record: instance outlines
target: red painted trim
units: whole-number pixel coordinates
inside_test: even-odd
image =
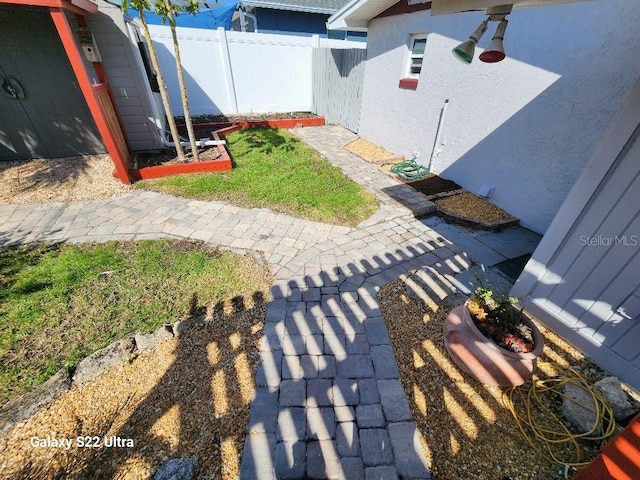
[[[216,146],[220,154],[220,158],[210,161],[205,161],[190,163],[163,165],[149,167],[145,167],[140,169],[130,169],[129,174],[133,180],[146,180],[159,178],[173,175],[184,174],[231,171],[233,167],[231,158],[225,146],[222,144]],[[212,131],[213,140],[219,140],[227,134],[241,128],[238,125],[217,131]]]
[[[216,160],[180,164],[162,165],[129,170],[129,174],[133,180],[146,180],[159,178],[167,176],[182,174],[204,173],[209,172],[224,172],[232,169],[232,165],[230,160]]]
[[[257,121],[249,121],[207,122],[194,124],[194,129],[200,129],[211,128],[220,132],[223,129],[232,127],[251,128],[281,128],[286,129],[299,127],[318,126],[326,125],[324,117],[307,117],[309,118],[287,119],[277,119]],[[179,131],[186,131],[185,125],[178,125]]]
[[[407,0],[401,0],[385,10],[373,18],[379,18],[398,15],[403,14],[410,13],[427,10],[431,9],[431,2],[422,3],[411,5],[408,4]]]
[[[399,88],[405,89],[416,90],[418,85],[418,79],[412,78],[401,78],[399,82]]]
[[[237,124],[228,127],[216,130],[217,134],[221,136],[225,136],[229,134],[242,129],[243,128],[241,125]]]
[[[127,184],[131,183],[127,173],[130,154],[125,144],[124,149],[113,131],[117,128],[121,130],[120,125],[113,125],[99,100],[99,96],[108,88],[106,84],[92,85],[84,64],[80,50],[76,42],[74,34],[69,24],[67,16],[62,8],[50,8],[50,14],[58,33],[86,102],[115,167],[115,176]]]
[[[631,422],[617,437],[606,445],[596,459],[587,466],[579,470],[577,474],[572,477],[575,480],[607,480],[611,479],[620,480],[635,480],[640,479],[640,413]]]
[[[98,13],[98,5],[88,0],[73,0],[69,1],[65,0],[0,0],[0,3],[22,5],[35,6],[51,8],[62,8],[78,14],[84,15],[91,12],[93,14]]]

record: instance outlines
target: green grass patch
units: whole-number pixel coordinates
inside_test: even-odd
[[[247,258],[214,249],[199,242],[161,240],[136,242],[113,242],[97,245],[61,245],[0,249],[0,404],[42,383],[61,368],[74,366],[83,358],[117,340],[135,332],[149,332],[166,323],[171,323],[189,316],[194,297],[198,306],[210,306],[233,297],[251,299],[254,293],[268,289],[270,280],[265,271]]]
[[[307,219],[327,223],[354,226],[372,215],[377,210],[377,202],[372,194],[345,176],[341,171],[322,158],[319,153],[284,130],[276,129],[253,129],[234,132],[225,139],[234,163],[234,169],[228,172],[174,176],[151,181],[139,182],[137,186],[147,189],[183,197],[205,200],[222,200],[247,208],[266,208]]]

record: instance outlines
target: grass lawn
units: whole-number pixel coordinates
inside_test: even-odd
[[[256,291],[265,291],[271,281],[265,271],[247,258],[220,251],[196,242],[162,240],[135,242],[113,242],[97,245],[55,245],[0,249],[0,404],[42,383],[61,368],[74,366],[83,358],[116,340],[138,331],[149,332],[165,323],[172,323],[188,316],[194,302],[198,306],[207,306],[238,296],[249,299]]]
[[[173,176],[151,181],[139,182],[136,186],[178,196],[204,200],[223,200],[246,208],[261,207],[311,220],[335,224],[354,226],[367,218],[377,210],[377,202],[372,194],[345,176],[340,170],[323,159],[319,153],[284,130],[276,129],[254,129],[237,131],[227,137],[227,147],[235,164],[231,172]]]

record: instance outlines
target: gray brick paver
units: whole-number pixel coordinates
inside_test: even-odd
[[[388,432],[386,428],[374,428],[370,429],[360,429],[360,447],[362,451],[362,457],[365,464],[370,466],[389,465],[393,463],[393,454]]]
[[[307,407],[306,411],[307,419],[307,434],[309,439],[320,440],[329,440],[336,437],[336,428],[335,415],[332,407]]]
[[[275,472],[276,478],[284,480],[304,479],[306,470],[306,442],[300,441],[284,441],[277,444],[275,452]]]
[[[336,480],[343,478],[340,460],[337,454],[334,442],[330,440],[322,440],[318,441],[313,441],[308,444],[307,451],[307,477],[313,479]]]
[[[372,404],[370,405],[357,405],[356,410],[357,425],[361,428],[376,428],[385,427],[386,423],[381,404]]]

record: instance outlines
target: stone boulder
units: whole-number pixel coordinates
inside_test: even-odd
[[[619,380],[617,377],[610,376],[603,379],[593,385],[602,395],[612,409],[616,421],[621,421],[632,415],[636,410],[631,403],[623,389]]]
[[[136,344],[136,350],[140,352],[146,350],[153,348],[160,344],[164,340],[174,337],[172,325],[164,325],[153,332],[149,334],[136,333],[134,336],[135,346]]]
[[[165,462],[159,467],[151,478],[154,480],[191,480],[195,479],[199,469],[198,461],[198,457],[186,457],[184,458],[173,458]]]
[[[577,383],[567,383],[564,388],[564,393],[567,398],[563,398],[562,409],[562,414],[575,428],[578,433],[586,433],[592,430],[598,420],[595,415],[596,405],[591,393]],[[600,426],[592,433],[598,434],[601,430]]]
[[[73,386],[80,386],[94,379],[112,367],[127,362],[135,347],[134,339],[131,337],[116,342],[94,353],[80,362],[75,371],[73,378]]]
[[[42,408],[54,401],[70,390],[71,382],[71,378],[67,369],[62,369],[44,383],[33,390],[15,399],[10,401],[0,408],[0,433],[3,433],[13,427],[17,424],[29,418]]]

